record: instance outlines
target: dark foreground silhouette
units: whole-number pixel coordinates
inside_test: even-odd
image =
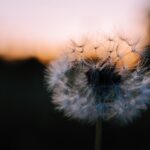
[[[44,77],[46,67],[39,62],[35,59],[29,59],[29,60],[17,62],[7,62],[0,59],[0,134],[1,138],[0,145],[0,150],[94,150],[95,126],[93,125],[89,125],[73,120],[67,118],[63,116],[63,113],[56,111],[54,106],[51,102],[51,93],[47,93]],[[148,111],[143,113],[142,117],[127,126],[123,126],[117,125],[113,123],[103,123],[102,142],[102,150],[145,150],[150,149],[150,112]]]

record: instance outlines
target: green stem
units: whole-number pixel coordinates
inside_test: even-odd
[[[102,124],[100,120],[97,120],[96,124],[95,137],[95,150],[101,150],[101,144],[102,138],[101,140],[102,130]]]

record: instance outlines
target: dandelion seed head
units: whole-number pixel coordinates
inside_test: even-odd
[[[49,89],[53,91],[53,102],[58,110],[63,111],[66,116],[73,118],[90,122],[94,122],[98,119],[107,120],[117,119],[126,122],[131,121],[138,116],[139,116],[142,110],[146,110],[149,103],[150,91],[150,78],[149,80],[150,73],[148,65],[150,61],[150,51],[149,47],[144,48],[143,51],[133,51],[131,47],[126,40],[126,38],[119,38],[115,39],[108,39],[105,43],[97,45],[96,46],[90,42],[86,42],[86,44],[80,44],[80,46],[75,42],[73,42],[73,46],[69,49],[70,51],[65,54],[65,56],[51,63],[48,68],[48,74],[47,72]],[[137,58],[133,61],[128,61],[132,58]],[[126,45],[125,49],[120,45]]]

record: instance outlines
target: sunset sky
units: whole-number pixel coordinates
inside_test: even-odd
[[[144,35],[144,31],[146,27],[144,20],[144,13],[145,7],[149,5],[148,0],[0,0],[0,55],[10,58],[22,58],[30,56],[41,57],[41,59],[49,59],[60,51],[65,43],[71,39],[78,39],[84,35],[98,35],[102,33],[113,34],[118,31],[129,33],[134,36],[139,36]]]

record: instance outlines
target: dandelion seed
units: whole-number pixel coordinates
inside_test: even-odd
[[[69,53],[60,59],[54,62],[49,65],[47,74],[49,86],[53,93],[53,101],[58,109],[64,112],[66,116],[74,118],[81,120],[85,120],[89,122],[95,122],[99,118],[104,120],[117,119],[125,121],[131,121],[140,114],[141,111],[147,109],[147,105],[149,104],[150,90],[150,78],[149,80],[150,73],[149,66],[143,63],[150,63],[150,48],[148,47],[144,49],[141,53],[138,53],[139,57],[136,67],[132,68],[127,65],[124,61],[125,55],[121,57],[118,53],[120,46],[121,42],[114,46],[115,42],[117,43],[119,42],[114,39],[108,42],[114,42],[111,48],[111,52],[105,57],[99,54],[101,47],[100,44],[87,50],[84,45],[81,48],[82,51],[74,51]],[[89,54],[91,55],[86,55],[90,50],[93,52]],[[102,48],[105,51],[110,51],[110,49],[106,49]],[[74,41],[75,45],[74,49],[76,49],[76,44]],[[124,37],[122,43],[125,39]]]

